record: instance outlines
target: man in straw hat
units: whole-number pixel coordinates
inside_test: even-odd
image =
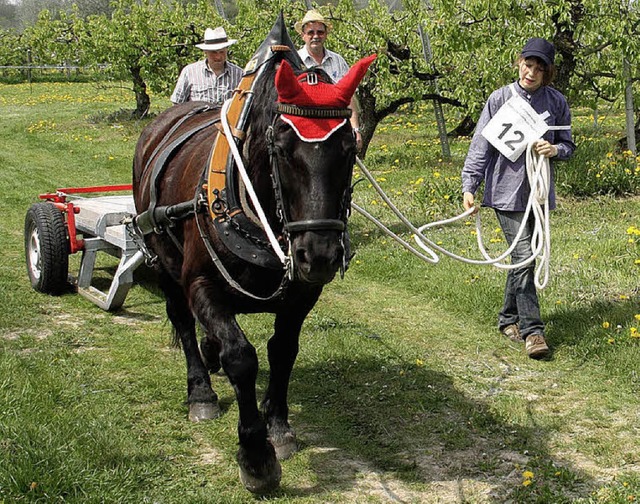
[[[327,73],[334,82],[338,82],[349,70],[349,66],[343,57],[325,47],[325,41],[332,28],[332,24],[324,18],[322,14],[314,9],[307,11],[303,19],[295,24],[295,28],[306,44],[298,52],[302,60],[307,67],[319,66]],[[362,139],[359,127],[359,120],[357,110],[357,100],[354,93],[349,107],[352,111],[351,124],[355,134],[358,149],[362,149]]]
[[[229,39],[223,27],[218,27],[214,29],[206,28],[204,36],[204,42],[195,46],[205,52],[206,58],[186,66],[182,70],[175,88],[171,96],[171,101],[175,104],[191,101],[203,101],[221,105],[232,93],[242,78],[243,70],[238,66],[227,61],[228,47],[236,43],[236,39]]]

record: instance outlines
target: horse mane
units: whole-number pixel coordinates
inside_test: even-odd
[[[264,72],[256,82],[254,89],[254,98],[249,116],[250,127],[253,132],[249,139],[247,145],[249,154],[248,163],[250,172],[254,174],[268,163],[266,137],[265,133],[273,121],[277,99],[277,92],[274,81],[277,69],[281,60],[287,60],[297,75],[312,71],[322,75],[325,80],[330,82],[331,80],[324,70],[320,68],[306,69],[302,71],[298,70],[300,63],[297,53],[283,52],[281,56],[272,58],[267,61]]]
[[[277,98],[277,93],[274,82],[276,70],[276,62],[273,58],[265,63],[266,67],[264,72],[254,84],[254,96],[253,101],[249,115],[249,124],[252,134],[248,136],[247,144],[248,152],[248,167],[250,172],[254,174],[262,170],[266,165],[268,168],[268,158],[266,136],[267,129],[273,121],[274,109]]]

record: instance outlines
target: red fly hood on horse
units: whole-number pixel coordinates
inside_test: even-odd
[[[360,60],[351,67],[347,74],[336,84],[329,84],[318,79],[316,83],[311,84],[307,73],[297,77],[286,60],[283,60],[275,76],[275,83],[278,94],[278,103],[294,105],[298,107],[307,107],[317,109],[346,109],[349,104],[354,93],[369,67],[376,58],[375,54]],[[281,118],[290,125],[302,140],[310,142],[322,141],[326,139],[346,122],[345,116],[325,118],[321,116],[309,117],[284,113]]]

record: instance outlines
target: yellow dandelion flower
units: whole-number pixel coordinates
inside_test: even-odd
[[[630,337],[635,338],[640,338],[640,333],[636,327],[631,327],[630,330]]]
[[[416,358],[416,364],[419,368],[420,367],[424,366],[424,362],[423,360],[418,358],[417,360]]]
[[[524,479],[533,479],[534,475],[534,473],[530,471],[526,470],[528,471],[524,471],[522,475]]]
[[[522,485],[526,487],[532,484],[532,480],[527,479],[522,482]]]
[[[436,172],[433,173],[434,178],[439,178],[441,175],[441,173],[436,171]]]
[[[606,321],[602,323],[602,327],[605,329],[609,329],[610,325],[611,324],[607,321]]]
[[[640,321],[640,314],[635,314],[634,317],[634,319]]]

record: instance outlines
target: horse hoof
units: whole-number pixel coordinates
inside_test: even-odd
[[[188,417],[191,422],[197,422],[214,419],[221,415],[221,410],[217,402],[215,403],[209,403],[198,402],[194,403],[189,403],[189,413]]]
[[[241,468],[239,469],[240,479],[245,488],[253,494],[266,494],[271,492],[279,486],[281,478],[281,467],[277,460],[276,460],[271,474],[269,474],[264,478],[259,478],[251,475]]]
[[[268,437],[275,450],[277,459],[280,460],[285,460],[291,457],[298,450],[295,433],[291,432],[288,432],[281,436]]]

